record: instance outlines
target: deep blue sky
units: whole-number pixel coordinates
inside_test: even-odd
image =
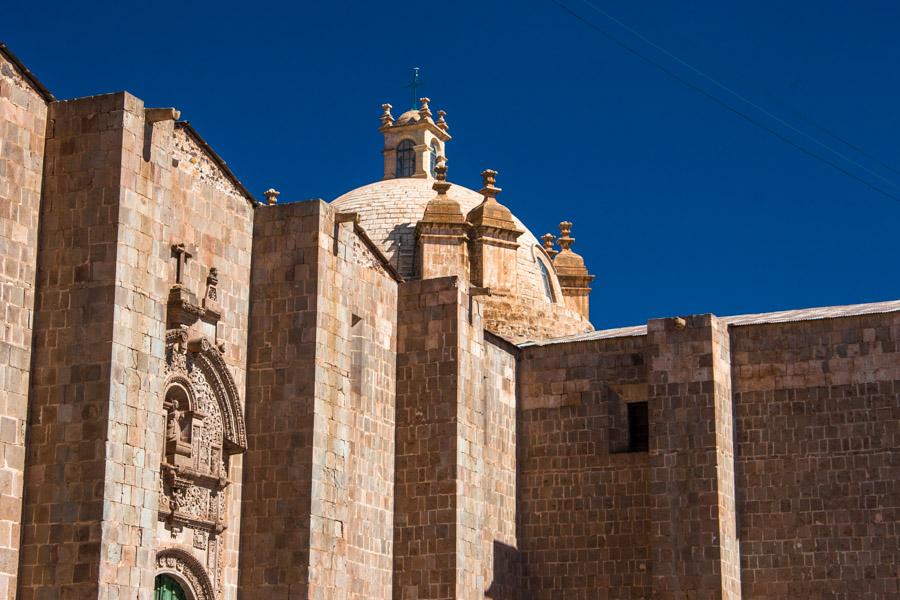
[[[900,298],[899,268],[900,205],[798,151],[628,53],[545,0],[514,2],[256,2],[152,3],[30,2],[10,0],[4,4],[0,36],[60,99],[128,89],[151,106],[177,106],[257,196],[270,185],[283,191],[282,199],[330,198],[381,177],[379,104],[390,101],[398,114],[409,103],[406,85],[412,66],[421,67],[433,109],[446,108],[453,140],[447,147],[450,180],[478,189],[483,167],[498,169],[502,200],[539,236],[565,218],[574,222],[575,247],[596,275],[591,314],[598,328],[640,323],[654,317],[707,312],[721,315]],[[759,2],[593,0],[597,4],[650,39],[815,136],[828,139],[807,120],[840,135],[900,172],[900,36],[900,4],[893,0]],[[661,56],[578,0],[563,0],[574,10],[645,53]],[[841,151],[900,185],[900,176],[842,146]],[[663,56],[663,62],[724,99],[728,96]],[[766,123],[822,154],[827,153],[768,119]],[[900,189],[841,162],[900,197]]]

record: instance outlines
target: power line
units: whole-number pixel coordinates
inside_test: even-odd
[[[601,8],[589,0],[582,0],[586,5],[621,27],[644,42],[715,85],[774,120],[795,132],[810,140],[848,162],[860,168],[870,174],[886,182],[894,188],[900,189],[900,185],[863,165],[791,124],[710,75],[682,59],[665,48],[657,44],[636,30]],[[900,173],[887,165],[865,153],[862,149],[834,134],[827,132],[833,137],[861,154],[866,156],[892,171]]]
[[[592,29],[596,31],[621,48],[660,70],[679,82],[701,94],[727,110],[739,116],[754,125],[768,132],[794,148],[811,157],[830,166],[846,176],[895,201],[900,202],[900,197],[885,190],[851,172],[832,161],[798,144],[783,134],[736,108],[699,86],[679,75],[664,65],[618,39],[594,23],[585,18],[557,0],[549,0],[568,14]],[[843,156],[837,152],[832,150],[836,155]],[[824,147],[828,148],[826,144],[819,143]],[[888,180],[892,185],[897,186]]]

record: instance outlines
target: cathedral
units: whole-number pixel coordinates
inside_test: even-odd
[[[174,108],[151,108],[127,91],[59,101],[5,45],[0,44],[0,577],[0,598],[31,600],[551,599],[884,599],[900,597],[900,301],[733,316],[682,315],[611,330],[596,330],[589,319],[594,272],[576,251],[577,224],[537,237],[509,210],[496,171],[484,169],[479,191],[451,183],[446,164],[453,140],[444,110],[432,110],[429,99],[398,115],[388,103],[371,120],[383,135],[384,168],[370,183],[328,201],[281,202],[274,188],[255,198],[193,127]]]

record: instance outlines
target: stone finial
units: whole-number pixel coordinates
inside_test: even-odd
[[[436,191],[443,196],[452,185],[446,181],[447,171],[447,159],[443,156],[438,156],[436,160],[435,170],[435,181],[432,187]]]
[[[496,197],[502,189],[495,186],[497,171],[490,169],[486,169],[481,173],[483,180],[483,188],[479,191],[485,199],[468,213],[467,218],[472,225],[477,228],[489,228],[493,231],[492,236],[499,231],[507,232],[500,235],[513,235],[512,239],[517,238],[522,232],[517,226],[510,210],[497,201]]]
[[[494,200],[501,190],[502,189],[495,186],[496,181],[497,171],[490,169],[485,169],[481,174],[483,181],[483,188],[479,191],[485,198],[487,200]]]
[[[383,113],[380,118],[381,120],[382,127],[389,127],[393,125],[394,119],[391,113],[392,105],[388,103],[382,104]]]
[[[272,188],[268,188],[264,193],[267,200],[267,205],[271,206],[276,204],[278,196],[280,196],[280,192]]]
[[[446,111],[442,110],[437,111],[438,116],[438,120],[437,120],[436,124],[441,130],[448,131],[449,127],[445,119]]]
[[[553,247],[555,236],[549,232],[540,237],[543,241],[543,247],[545,251],[550,257],[551,259],[558,253]]]
[[[446,164],[447,160],[443,155],[437,157],[436,161],[435,172],[435,178],[440,181],[445,181],[446,179],[447,168]]]
[[[429,108],[430,99],[426,97],[422,97],[420,100],[421,104],[421,108],[419,109],[419,113],[422,118],[431,118],[432,114]]]
[[[572,226],[572,222],[564,221],[559,224],[561,234],[557,241],[562,250],[553,258],[553,263],[565,300],[566,306],[577,311],[585,318],[589,318],[589,305],[590,285],[594,278],[588,271],[582,257],[571,249],[574,239],[570,234]]]
[[[575,239],[569,236],[572,226],[572,222],[564,221],[559,224],[560,232],[560,238],[557,240],[562,252],[571,251],[571,247]]]

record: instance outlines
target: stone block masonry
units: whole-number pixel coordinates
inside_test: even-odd
[[[0,600],[15,597],[18,571],[26,432],[27,403],[31,366],[33,320],[38,241],[38,229],[48,102],[26,79],[15,62],[0,51]]]
[[[213,189],[213,177],[196,144],[194,160],[179,160],[192,144],[170,119],[148,119],[142,102],[126,92],[51,104],[52,136],[47,140],[35,331],[36,351],[29,414],[29,446],[20,581],[20,598],[44,597],[48,592],[79,596],[151,598],[157,567],[157,551],[174,543],[159,518],[159,487],[164,429],[163,412],[167,295],[177,276],[171,250],[173,242],[185,242],[198,247],[180,273],[184,287],[202,293],[210,268],[216,268],[222,281],[217,302],[220,312],[221,345],[228,374],[242,384],[249,281],[251,203],[234,189]],[[240,488],[240,459],[233,460],[238,482],[228,490],[225,510],[232,526],[218,555],[208,560],[216,565],[213,586],[228,598],[235,597]]]
[[[397,396],[393,579],[393,595],[394,599],[441,598],[457,598],[458,495],[457,470],[457,432],[460,308],[463,294],[455,277],[444,278],[404,283],[400,289],[398,311],[402,316],[398,323]]]
[[[308,597],[310,525],[317,343],[318,253],[320,206],[314,202],[302,202],[258,210],[254,225],[253,265],[251,283],[256,292],[251,299],[248,348],[247,417],[248,450],[245,461],[240,572],[239,583],[243,589],[253,589],[272,600]]]
[[[543,599],[562,597],[584,599],[634,599],[651,597],[650,546],[650,455],[646,452],[625,452],[621,439],[625,426],[620,417],[628,401],[647,400],[646,337],[641,335],[602,340],[523,348],[519,364],[520,371],[517,502],[523,570],[520,588],[524,598]]]
[[[496,598],[510,598],[516,587],[517,545],[515,522],[515,350],[501,340],[484,340],[479,302],[469,294],[466,283],[453,276],[428,280],[407,282],[400,285],[397,355],[397,402],[393,597],[397,599],[442,598],[482,598],[487,593]]]
[[[648,326],[648,382],[651,513],[651,570],[654,595],[665,598],[732,599],[741,598],[738,547],[735,529],[734,464],[732,437],[731,376],[728,337],[725,327],[711,314],[690,317],[649,321]]]
[[[337,219],[336,211],[324,203],[314,201],[262,208],[257,213],[251,317],[247,470],[242,544],[241,587],[263,591],[273,598],[338,597],[350,588],[362,598],[390,597],[392,568],[395,364],[397,283],[355,231],[352,219]]]
[[[896,449],[900,448],[900,312],[833,319],[730,327],[736,432],[738,518],[744,600],[779,597],[806,598],[886,599],[900,597],[900,462]]]
[[[124,93],[52,104],[49,116],[53,123],[53,135],[47,142],[35,323],[35,354],[29,414],[28,446],[19,597],[26,599],[41,597],[41,590],[52,590],[64,597],[97,596],[102,585],[119,583],[118,566],[123,565],[121,584],[126,588],[139,589],[145,576],[139,567],[132,573],[129,568],[137,558],[141,526],[152,528],[156,515],[140,515],[145,487],[154,484],[152,472],[148,481],[136,477],[134,445],[124,456],[128,439],[126,396],[117,391],[111,403],[112,383],[125,384],[126,365],[139,358],[113,342],[116,306],[126,295],[116,291],[117,237],[121,192],[120,185],[126,112],[138,108]],[[107,475],[122,485],[128,477],[127,503],[136,509],[127,516],[124,505],[107,495]],[[116,519],[114,532],[104,525],[104,513]],[[143,353],[140,359],[146,369],[151,358]],[[118,466],[106,463],[114,455]],[[129,337],[132,332],[124,328],[121,334]],[[132,465],[126,476],[124,462]],[[157,310],[156,321],[164,318]]]

